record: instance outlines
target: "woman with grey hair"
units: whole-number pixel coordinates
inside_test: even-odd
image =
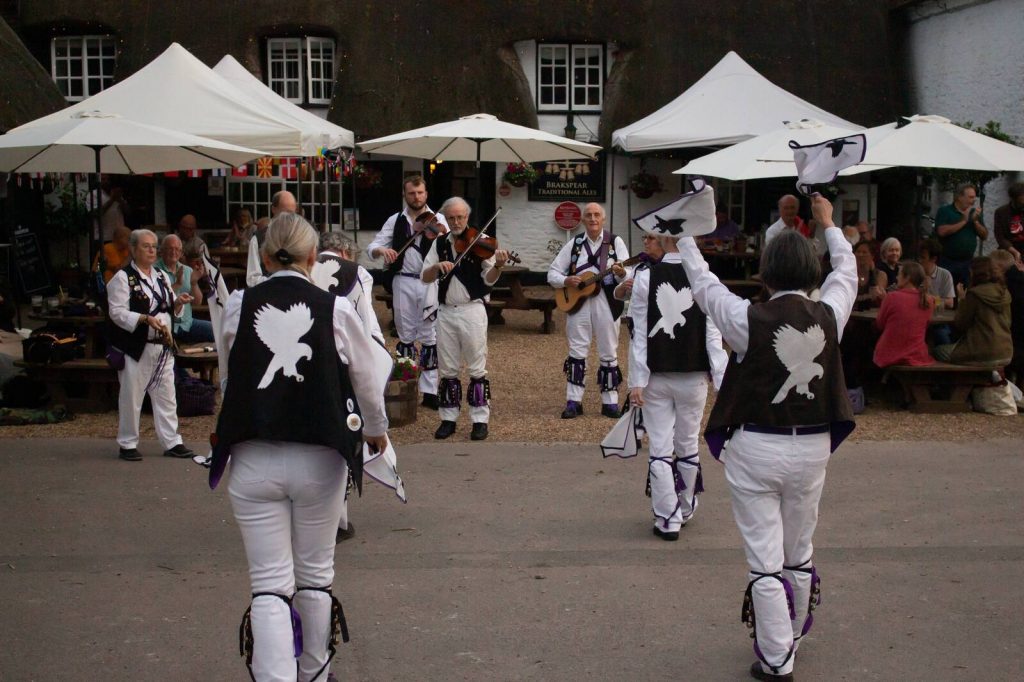
[[[343,510],[349,468],[357,486],[361,486],[363,442],[375,451],[387,447],[387,424],[382,395],[370,364],[371,342],[349,301],[318,289],[307,278],[317,254],[317,235],[302,217],[284,212],[272,220],[260,256],[271,276],[254,287],[233,293],[226,304],[223,338],[229,357],[224,399],[215,435],[209,484],[215,488],[231,458],[228,492],[249,563],[252,599],[242,621],[243,647],[253,680],[316,679],[327,676],[339,633],[348,641],[341,605],[333,595],[335,535]]]
[[[878,272],[885,275],[885,283],[880,282],[885,290],[895,290],[897,286],[897,278],[900,271],[902,254],[902,246],[899,240],[894,237],[890,237],[882,241],[880,248],[880,260],[878,266]]]
[[[753,678],[765,680],[792,680],[795,649],[812,624],[811,610],[818,604],[818,577],[812,561],[812,541],[829,455],[854,428],[853,415],[844,380],[839,343],[857,294],[857,270],[849,243],[832,221],[832,205],[822,196],[813,197],[812,212],[824,230],[833,269],[820,288],[820,301],[808,297],[819,281],[822,267],[809,242],[795,231],[784,231],[766,246],[761,258],[761,275],[771,299],[755,304],[734,295],[712,274],[691,237],[680,240],[680,250],[694,300],[722,332],[724,340],[733,351],[704,435],[713,455],[724,462],[735,520],[743,539],[750,572],[743,607],[743,619],[753,631],[756,660],[749,671]]]
[[[172,315],[179,315],[184,305],[193,300],[187,292],[175,296],[172,283],[165,272],[155,267],[157,256],[157,237],[151,230],[134,230],[129,238],[132,260],[111,279],[107,286],[110,323],[108,330],[108,359],[118,372],[119,388],[119,422],[117,438],[120,458],[129,462],[143,459],[138,449],[141,408],[146,393],[150,395],[156,432],[166,456],[186,458],[195,454],[184,446],[178,428],[173,371]]]

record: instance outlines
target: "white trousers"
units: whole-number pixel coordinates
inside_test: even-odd
[[[601,291],[596,295],[588,298],[578,312],[567,316],[566,331],[570,356],[579,359],[587,359],[592,341],[596,338],[600,364],[609,367],[618,366],[617,356],[620,322],[613,319],[605,294]],[[566,396],[567,401],[583,402],[584,387],[567,383]],[[602,391],[602,404],[618,406],[618,391]],[[596,372],[597,368],[591,368]]]
[[[296,588],[332,586],[334,575],[335,536],[345,504],[346,462],[336,450],[318,445],[253,440],[232,446],[228,491],[248,559],[252,592],[294,597],[293,605],[302,619],[303,652],[296,668],[290,610],[286,602],[274,596],[255,597],[250,608],[253,639],[252,673],[258,682],[308,680],[327,662],[331,604],[328,594]]]
[[[759,574],[779,574],[793,586],[795,618],[791,620],[783,584],[775,578],[760,579],[753,587],[752,594],[756,620],[757,644],[768,663],[777,667],[777,674],[787,674],[793,670],[793,657],[783,663],[801,630],[807,613],[811,587],[811,576],[807,573],[784,570],[784,566],[810,568],[813,551],[812,539],[818,516],[818,508],[830,454],[830,437],[828,433],[796,436],[763,434],[737,430],[732,436],[722,457],[731,494],[734,517],[742,537],[752,580]]]
[[[486,377],[488,319],[485,305],[480,300],[465,304],[449,305],[442,304],[439,308],[436,327],[440,378],[458,378],[462,363],[466,366],[469,379]],[[468,407],[472,423],[489,423],[489,405]],[[441,419],[447,421],[457,421],[460,409],[441,407],[438,412]],[[468,396],[469,382],[463,384],[463,393]]]
[[[427,288],[436,284],[427,285],[418,278],[396,275],[393,281],[393,306],[395,325],[400,341],[406,344],[435,345],[437,341],[434,321],[423,320],[423,311],[426,304]],[[428,371],[422,371],[419,380],[419,391],[425,394],[437,394],[438,374],[436,368]]]
[[[119,421],[117,439],[119,447],[127,449],[137,448],[139,441],[141,410],[147,387],[153,377],[164,349],[162,345],[147,343],[138,362],[126,355],[124,369],[118,372],[119,388]],[[157,380],[148,391],[152,407],[155,430],[161,446],[166,450],[182,443],[182,439],[178,432],[178,424],[174,378],[174,354],[169,354]]]
[[[707,372],[652,373],[643,392],[643,417],[649,440],[649,466],[652,508],[655,518],[654,525],[663,531],[676,531],[691,518],[696,508],[695,491],[698,472],[698,438],[708,390]],[[677,468],[686,488],[676,492],[673,468]],[[686,459],[673,461],[673,456]]]

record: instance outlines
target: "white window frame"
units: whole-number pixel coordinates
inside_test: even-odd
[[[266,39],[266,84],[278,94],[294,104],[306,104],[326,106],[331,103],[335,73],[334,61],[336,50],[334,38],[314,36],[304,37],[275,37]],[[314,84],[318,84],[322,95],[326,93],[327,97],[316,97]],[[281,76],[274,76],[274,65],[281,65]],[[297,75],[288,75],[288,66],[293,66],[297,71]],[[320,65],[320,75],[314,76],[314,64]],[[289,86],[297,86],[297,93],[293,94],[288,92]]]
[[[711,184],[715,191],[716,203],[725,204],[731,218],[743,229],[745,225],[745,207],[746,181],[734,181],[721,178],[711,178]],[[684,184],[683,192],[688,191]]]
[[[227,177],[225,196],[226,219],[229,221],[237,208],[245,208],[251,210],[254,221],[264,216],[270,216],[272,196],[278,191],[287,190],[299,197],[298,181],[286,179],[279,176],[262,178],[254,175]],[[310,179],[303,182],[302,201],[304,216],[311,224],[318,226],[325,221],[323,200],[324,192],[322,172],[316,172]],[[332,177],[329,190],[331,198],[330,223],[334,225],[340,225],[341,205],[340,183]]]
[[[68,101],[80,101],[98,93],[113,83],[114,70],[116,66],[117,50],[114,35],[83,35],[81,36],[55,36],[50,40],[51,54],[51,77]],[[71,84],[74,80],[81,83],[82,93],[78,95],[71,94]],[[79,61],[81,65],[81,75],[71,76],[71,64]],[[88,54],[91,41],[97,43],[99,54],[93,57]],[[58,58],[57,51],[58,42],[66,44],[66,55]],[[67,74],[59,77],[57,66],[59,61],[66,64]],[[100,87],[95,91],[90,90],[90,80],[100,79]],[[76,43],[80,53],[76,56],[70,56],[71,47]],[[107,60],[111,61],[109,74],[105,68]],[[106,49],[110,49],[110,54],[105,54]]]
[[[569,111],[578,112],[601,112],[603,105],[603,90],[605,75],[605,45],[597,43],[537,43],[537,67],[536,102],[538,111],[563,112]],[[590,82],[588,70],[595,67],[583,64],[582,82],[576,83],[576,57],[581,54],[586,55],[596,54],[598,61],[596,68],[598,73],[598,83]],[[565,103],[544,103],[542,94],[544,88],[556,88],[564,90],[566,99]],[[544,65],[543,53],[547,50],[565,50],[565,63],[557,65]],[[575,104],[577,92],[586,93],[591,88],[597,88],[598,104]],[[544,81],[546,74],[560,68],[564,70],[564,84]]]
[[[308,104],[330,105],[332,93],[333,95],[335,43],[334,39],[319,37],[306,37],[305,41],[306,55],[306,69],[305,80],[308,86]],[[327,97],[314,97],[316,83],[320,83],[321,93],[326,93]],[[320,69],[320,77],[314,76],[314,63],[319,63]],[[314,51],[318,54],[314,57]]]

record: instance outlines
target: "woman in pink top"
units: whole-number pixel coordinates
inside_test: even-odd
[[[927,280],[921,265],[913,261],[904,261],[900,265],[897,277],[897,289],[887,294],[884,299],[875,324],[882,334],[875,347],[873,359],[876,365],[883,368],[894,365],[909,365],[916,366],[929,365],[935,362],[929,354],[925,339],[928,323],[934,310],[934,301],[929,297]]]

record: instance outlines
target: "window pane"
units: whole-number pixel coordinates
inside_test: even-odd
[[[73,80],[69,82],[68,96],[70,97],[79,98],[83,97],[82,82],[81,80]]]

